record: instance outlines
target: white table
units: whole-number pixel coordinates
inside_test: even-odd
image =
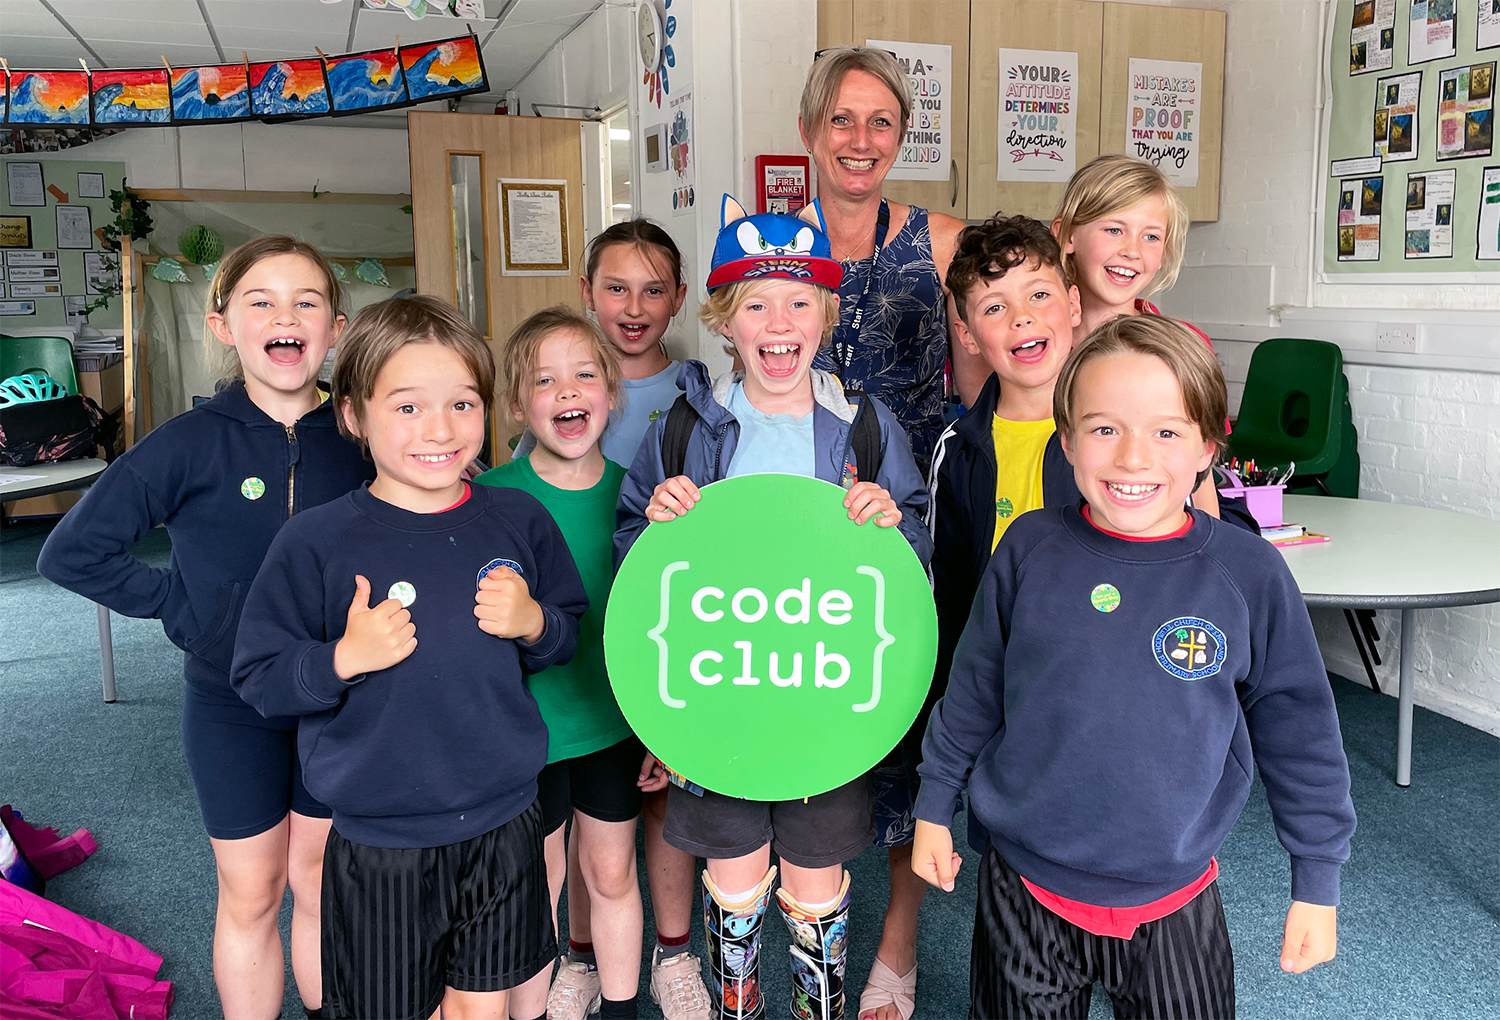
[[[1500,522],[1442,510],[1376,501],[1313,496],[1286,496],[1283,518],[1332,537],[1331,542],[1280,548],[1309,606],[1401,610],[1396,782],[1403,787],[1410,785],[1414,679],[1412,665],[1413,620],[1416,610],[1500,602]]]
[[[67,491],[86,491],[108,466],[105,461],[97,459],[80,459],[23,467],[0,466],[0,503]],[[101,673],[104,701],[111,704],[116,700],[110,612],[105,606],[96,604],[101,658]]]

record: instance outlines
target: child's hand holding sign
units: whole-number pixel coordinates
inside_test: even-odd
[[[370,583],[363,575],[356,575],[356,589],[348,611],[346,630],[335,646],[334,669],[339,678],[346,681],[365,673],[371,673],[391,667],[407,658],[416,648],[415,627],[409,611],[395,598],[389,598],[372,607],[369,603]]]
[[[533,644],[542,637],[545,627],[545,617],[540,607],[530,595],[528,582],[509,567],[501,565],[491,570],[480,580],[476,594],[474,614],[478,619],[480,630],[497,637],[518,640],[526,644]]]
[[[646,508],[645,515],[651,522],[664,522],[673,520],[690,510],[701,497],[699,489],[687,475],[678,475],[665,480],[656,486]]]
[[[874,516],[877,527],[896,527],[902,519],[902,512],[888,491],[872,481],[859,482],[850,488],[844,499],[844,505],[848,510],[849,518],[862,526]]]

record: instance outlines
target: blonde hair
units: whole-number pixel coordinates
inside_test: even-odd
[[[1122,353],[1138,353],[1156,357],[1166,364],[1178,381],[1188,419],[1198,427],[1204,439],[1214,444],[1216,461],[1226,448],[1227,391],[1222,369],[1211,350],[1201,339],[1175,320],[1153,315],[1121,315],[1093,330],[1069,355],[1060,372],[1054,388],[1054,419],[1058,432],[1072,439],[1076,425],[1073,400],[1077,377],[1083,366],[1091,360]],[[1201,484],[1205,470],[1194,485]]]
[[[721,286],[710,292],[706,301],[700,307],[699,320],[712,332],[721,334],[732,318],[747,301],[776,283],[799,282],[780,279],[764,279],[749,281],[738,281]],[[838,300],[833,291],[820,285],[811,284],[816,292],[818,304],[823,320],[823,327],[819,343],[820,349],[828,343],[838,322]]]
[[[205,308],[204,340],[208,364],[223,360],[223,379],[243,378],[243,368],[233,347],[226,353],[207,322],[209,315],[223,315],[231,297],[245,275],[260,261],[286,254],[300,255],[312,263],[323,276],[333,321],[344,315],[342,288],[329,261],[317,247],[289,236],[280,234],[262,236],[238,246],[222,257],[211,282]]]
[[[874,75],[891,91],[899,106],[900,134],[904,135],[911,116],[910,82],[894,55],[885,50],[866,47],[844,47],[825,51],[813,60],[800,100],[799,115],[804,134],[811,141],[827,129],[827,119],[836,104],[843,80],[848,72],[858,69]]]
[[[1160,169],[1141,159],[1121,154],[1105,154],[1097,157],[1075,172],[1068,184],[1056,218],[1056,236],[1065,250],[1075,228],[1121,211],[1149,198],[1159,198],[1165,206],[1167,222],[1162,263],[1156,274],[1141,294],[1142,298],[1169,289],[1175,282],[1182,264],[1190,215],[1176,188]],[[1068,253],[1063,255],[1066,272],[1071,279],[1079,279],[1073,255]]]
[[[444,301],[424,295],[391,298],[362,309],[340,337],[331,380],[333,403],[339,430],[368,450],[366,441],[349,430],[344,413],[346,405],[356,420],[362,422],[366,403],[372,397],[380,371],[397,352],[409,344],[435,344],[455,350],[470,372],[487,414],[494,403],[496,370],[493,355],[486,341],[456,309]]]
[[[617,352],[594,322],[566,306],[558,305],[534,313],[518,325],[507,338],[501,350],[501,367],[505,385],[504,399],[506,407],[512,410],[522,410],[525,406],[524,396],[529,392],[537,368],[541,346],[550,337],[559,332],[568,332],[582,340],[588,348],[611,399],[618,398],[620,387],[620,372]]]

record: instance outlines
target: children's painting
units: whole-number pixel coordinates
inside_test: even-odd
[[[137,70],[120,70],[106,69],[93,72],[91,76],[93,119],[97,125],[169,125],[172,121],[170,77],[167,68]]]
[[[318,57],[294,60],[251,64],[249,73],[251,111],[258,117],[307,116],[331,113],[330,100],[322,62]]]
[[[405,81],[397,51],[392,49],[327,58],[327,77],[333,114],[357,113],[379,108],[405,104],[408,100]]]
[[[13,124],[85,125],[89,123],[89,85],[87,72],[81,71],[11,71],[7,122]]]
[[[400,55],[410,99],[416,101],[457,95],[487,89],[483,65],[476,38],[471,35],[454,39],[401,47]]]
[[[219,122],[245,119],[251,116],[246,68],[243,64],[220,65],[173,69],[171,94],[173,117],[180,122]]]

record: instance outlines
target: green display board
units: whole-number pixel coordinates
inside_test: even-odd
[[[1332,85],[1328,131],[1322,267],[1325,273],[1359,283],[1361,277],[1450,275],[1457,282],[1500,271],[1500,251],[1496,251],[1500,220],[1500,152],[1494,148],[1495,68],[1500,59],[1491,0],[1337,0],[1330,54]],[[1360,157],[1374,157],[1366,167],[1340,163]],[[1487,209],[1484,235],[1480,235],[1481,211]]]
[[[677,520],[647,526],[616,575],[606,616],[605,647],[610,678],[619,706],[637,735],[668,767],[695,784],[724,795],[770,801],[803,798],[833,789],[869,771],[899,742],[917,715],[931,683],[936,648],[936,614],[925,571],[899,529],[849,521],[839,486],[802,476],[766,474],[729,479],[703,488],[701,503]]]

